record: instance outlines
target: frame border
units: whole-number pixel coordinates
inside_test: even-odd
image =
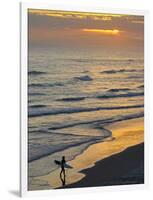
[[[30,2],[32,3],[21,2],[20,5],[20,197],[31,196],[41,196],[71,194],[79,194],[79,192],[90,192],[114,191],[118,190],[119,191],[128,190],[145,189],[149,187],[149,124],[150,126],[149,119],[149,103],[150,105],[149,98],[149,60],[149,11],[145,10],[118,9],[110,8],[103,8],[100,6],[95,6],[94,3],[86,5],[82,5],[78,4],[74,5],[68,4],[61,4],[54,2],[48,2],[50,3],[42,2]],[[144,102],[144,139],[145,145],[144,152],[145,158],[144,162],[145,167],[144,172],[144,184],[134,185],[135,184],[129,185],[112,186],[102,187],[94,187],[80,188],[66,189],[54,190],[28,191],[28,168],[27,163],[28,163],[27,133],[28,129],[27,125],[28,119],[28,106],[27,102],[28,96],[27,89],[28,77],[27,73],[28,65],[28,17],[27,13],[29,8],[36,9],[45,9],[63,11],[72,11],[102,13],[124,14],[135,15],[144,15],[144,82],[145,86],[144,91],[145,91]]]

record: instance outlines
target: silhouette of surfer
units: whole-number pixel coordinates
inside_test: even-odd
[[[66,162],[65,160],[65,156],[62,156],[61,165],[61,167],[60,178],[64,187],[65,183],[65,176],[66,178],[65,171],[65,166],[64,166]],[[63,178],[62,176],[63,173]]]

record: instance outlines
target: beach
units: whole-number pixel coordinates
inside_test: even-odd
[[[112,137],[102,142],[94,144],[90,146],[81,154],[77,156],[72,160],[67,163],[74,168],[66,170],[66,184],[63,188],[96,186],[109,185],[132,184],[142,184],[144,181],[144,168],[143,164],[144,160],[144,149],[143,145],[144,139],[144,125],[143,118],[135,118],[137,119],[126,120],[109,125],[106,128],[112,131]],[[59,177],[60,169],[58,169],[44,176],[37,177],[35,180],[47,183],[51,188],[61,188],[61,181]],[[35,184],[35,189],[37,188]]]
[[[109,157],[96,163],[94,167],[82,171],[80,172],[85,174],[85,177],[81,180],[73,184],[68,185],[63,188],[73,188],[97,186],[109,186],[118,185],[139,184],[143,184],[144,182],[144,143],[141,143],[141,144],[131,147],[127,149],[122,152]]]

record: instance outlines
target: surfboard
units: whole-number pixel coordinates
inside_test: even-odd
[[[73,167],[65,163],[64,165],[64,169],[65,168],[71,169]],[[59,166],[61,166],[61,161],[55,160],[54,159],[55,164]]]

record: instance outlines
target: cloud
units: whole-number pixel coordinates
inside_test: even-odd
[[[121,48],[121,47],[130,48],[136,47],[138,50],[142,47],[143,49],[144,31],[144,23],[143,25],[144,17],[142,16],[127,15],[105,14],[97,13],[73,12],[61,11],[39,10],[32,10],[30,9],[28,13],[29,44],[40,45],[69,46],[67,45],[76,46],[76,45],[81,46],[88,47],[89,45],[94,46],[101,48],[105,48],[107,47],[116,49],[116,47]]]
[[[29,14],[34,14],[38,16],[47,16],[59,18],[70,19],[91,19],[97,21],[95,20],[109,21],[113,19],[111,18],[117,18],[125,16],[126,15],[114,14],[109,14],[97,13],[79,12],[63,11],[55,11],[35,9],[29,9]]]

